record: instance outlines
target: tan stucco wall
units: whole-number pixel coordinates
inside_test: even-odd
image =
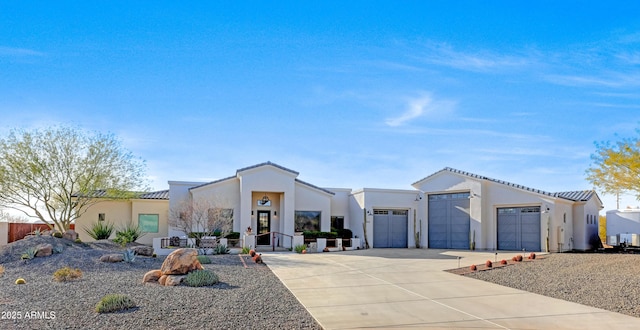
[[[76,220],[76,231],[82,241],[89,242],[94,240],[86,233],[85,229],[90,229],[92,225],[98,221],[98,214],[104,213],[106,222],[113,223],[116,229],[126,226],[129,223],[138,224],[138,214],[158,214],[159,218],[159,228],[158,233],[147,233],[136,241],[141,244],[152,245],[153,237],[166,237],[168,234],[168,214],[169,202],[166,200],[124,200],[122,201],[109,201],[101,202],[91,207],[83,216]],[[115,238],[115,229],[112,234],[111,239]]]

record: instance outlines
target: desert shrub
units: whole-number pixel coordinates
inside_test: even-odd
[[[60,282],[64,282],[81,278],[82,276],[82,272],[79,268],[73,269],[67,266],[68,267],[65,267],[61,268],[54,272],[53,276],[54,280]]]
[[[4,274],[5,268],[3,265],[0,265],[0,276],[2,276]]]
[[[225,234],[225,238],[230,239],[239,239],[240,237],[240,233],[238,232],[231,232],[226,235]]]
[[[477,270],[477,266],[474,264],[473,263],[470,267],[471,272],[472,271],[476,271]]]
[[[33,231],[33,235],[37,236],[41,236],[42,234],[41,228],[37,228]]]
[[[21,255],[21,259],[26,260],[35,258],[36,255],[38,250],[37,249],[36,247],[30,247]]]
[[[515,256],[511,259],[516,262],[521,262],[523,260],[523,256],[522,255],[518,255],[516,256]]]
[[[18,278],[17,280],[16,278],[15,284],[26,284],[26,281],[22,278]]]
[[[485,266],[489,268],[492,268],[493,264],[492,261],[488,260],[485,262]]]
[[[195,287],[209,286],[218,283],[219,280],[217,275],[213,271],[206,269],[202,270],[196,270],[188,273],[183,282],[188,286]]]
[[[112,234],[114,230],[114,224],[104,221],[98,221],[92,225],[90,229],[84,229],[87,234],[95,240],[109,239]]]
[[[527,258],[532,260],[536,258],[536,254],[532,252],[529,256],[529,257]]]
[[[256,253],[254,249],[250,249],[249,251],[249,255],[252,257],[255,256]]]
[[[81,239],[79,238],[77,238],[74,242],[79,244],[82,243]]]
[[[508,263],[507,260],[504,259],[500,261],[500,264],[505,265]]]
[[[57,231],[53,233],[52,236],[56,238],[62,238],[63,236],[64,235],[60,232]]]
[[[335,230],[337,237],[345,239],[349,239],[352,238],[352,231],[349,229],[339,229]]]
[[[222,244],[217,244],[214,250],[214,254],[228,254],[229,252],[229,250],[227,246]]]
[[[101,299],[98,303],[95,308],[96,312],[101,313],[108,313],[115,312],[137,307],[131,298],[126,295],[122,294],[108,294]]]
[[[247,247],[243,247],[241,253],[242,254],[249,254],[249,253],[251,250],[251,248]]]
[[[208,256],[204,255],[198,255],[197,257],[198,261],[202,264],[211,264],[212,262],[210,258]]]
[[[139,226],[130,222],[126,225],[116,230],[116,236],[114,242],[124,246],[128,243],[134,242],[141,237],[146,234],[141,230]]]
[[[127,263],[131,263],[135,261],[136,256],[134,251],[131,249],[127,249],[127,250],[123,252],[123,261]]]
[[[260,254],[255,254],[252,258],[255,263],[262,263],[262,259]]]
[[[306,245],[302,244],[298,245],[296,245],[295,248],[294,247],[296,253],[302,253],[303,250],[306,250]]]

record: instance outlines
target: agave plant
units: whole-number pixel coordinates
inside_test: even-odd
[[[229,252],[229,250],[227,246],[222,244],[216,245],[214,253],[217,254],[228,254]]]
[[[136,255],[135,257],[135,253],[132,249],[128,249],[124,252],[123,253],[123,261],[129,263],[130,263],[134,262]]]

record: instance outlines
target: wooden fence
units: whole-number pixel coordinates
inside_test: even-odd
[[[8,243],[10,243],[22,239],[29,234],[34,232],[35,230],[39,229],[42,231],[46,231],[50,230],[49,225],[42,223],[9,223],[8,234]],[[75,228],[74,224],[70,224],[70,230]]]

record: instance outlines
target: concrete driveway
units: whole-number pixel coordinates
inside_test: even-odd
[[[498,254],[481,252],[414,249],[369,249],[365,250],[313,254],[279,253],[263,253],[263,260],[325,329],[387,328],[518,329],[640,329],[640,319],[587,306],[547,297],[445,272],[443,270],[474,264],[483,264],[486,260],[505,259],[511,258],[516,252]]]

